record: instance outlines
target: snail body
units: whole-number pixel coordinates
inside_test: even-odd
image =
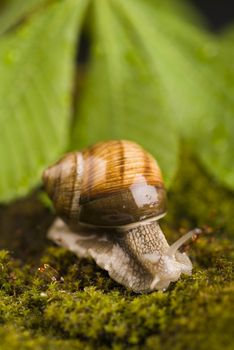
[[[192,237],[193,232],[188,233],[171,246],[169,246],[157,221],[166,214],[166,193],[160,169],[155,159],[140,146],[132,141],[109,141],[99,143],[80,152],[73,152],[69,153],[45,171],[43,177],[45,188],[53,203],[58,216],[48,233],[49,238],[58,244],[66,247],[81,257],[92,257],[100,267],[108,271],[113,279],[136,292],[149,292],[153,290],[165,290],[172,281],[176,281],[182,273],[190,274],[192,270],[192,264],[185,253],[181,253],[177,250],[186,240]]]

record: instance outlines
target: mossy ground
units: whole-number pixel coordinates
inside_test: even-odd
[[[175,240],[182,231],[195,227],[202,227],[206,233],[189,247],[189,255],[195,264],[192,276],[182,278],[171,286],[166,292],[156,292],[145,295],[137,295],[112,281],[106,272],[100,269],[91,261],[78,259],[71,253],[61,248],[56,247],[45,238],[46,231],[53,218],[52,214],[34,197],[0,209],[0,245],[11,251],[1,250],[0,256],[0,350],[29,349],[64,349],[125,349],[206,350],[233,349],[234,299],[233,264],[234,205],[233,194],[225,190],[208,177],[203,170],[192,157],[183,157],[178,175],[169,196],[168,214],[163,221],[162,225],[169,242]],[[49,265],[43,273],[44,263]]]

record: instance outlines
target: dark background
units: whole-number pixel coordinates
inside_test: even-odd
[[[196,6],[207,20],[208,24],[208,25],[212,31],[218,31],[222,30],[225,26],[231,23],[234,23],[234,0],[190,0],[190,2]]]

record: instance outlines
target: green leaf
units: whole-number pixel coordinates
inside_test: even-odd
[[[4,6],[2,11],[0,11],[0,34],[4,33],[6,31],[12,26],[14,25],[30,12],[37,6],[42,4],[46,1],[44,0],[23,0],[25,1],[19,0],[8,0],[6,4],[2,5]]]
[[[40,13],[20,29],[3,37],[0,42],[0,97],[0,162],[1,166],[0,177],[0,200],[7,200],[26,193],[39,181],[42,171],[50,162],[54,161],[65,148],[67,144],[68,131],[70,122],[70,92],[72,85],[72,80],[74,53],[77,39],[77,30],[80,26],[88,3],[88,0],[68,0],[53,4]]]
[[[176,16],[170,11],[162,6],[160,7],[152,6],[151,2],[133,1],[129,0],[125,2],[120,0],[118,3],[116,0],[116,7],[120,15],[136,34],[138,48],[141,41],[150,54],[158,73],[158,84],[163,94],[164,99],[170,107],[170,113],[169,117],[176,126],[181,135],[190,134],[196,125],[197,116],[204,112],[205,107],[195,103],[192,109],[191,105],[193,101],[202,100],[204,95],[197,87],[200,85],[200,74],[197,59],[193,59],[193,53],[190,52],[190,45],[194,51],[198,49],[198,45],[196,41],[199,40],[199,44],[205,46],[205,39],[188,23]],[[197,37],[194,44],[186,43],[183,37],[183,31],[192,32],[192,38]]]
[[[118,1],[100,0],[94,2],[92,26],[93,41],[91,51],[91,59],[85,88],[77,103],[76,122],[73,132],[72,148],[77,148],[86,146],[100,140],[113,139],[127,139],[134,140],[141,144],[156,157],[163,170],[168,185],[175,173],[177,162],[178,138],[174,126],[169,117],[170,112],[164,90],[160,80],[160,74],[155,59],[155,52],[151,46],[152,38],[144,36],[144,28],[139,28],[139,32],[130,26],[116,10],[115,6]],[[135,22],[136,27],[140,24]]]
[[[179,94],[176,94],[177,102],[177,114],[179,111],[181,120],[180,129],[194,147],[194,151],[200,159],[210,174],[214,176],[217,180],[230,188],[234,189],[234,168],[233,157],[234,141],[233,137],[234,123],[233,113],[234,109],[234,101],[233,97],[234,91],[234,51],[233,38],[229,32],[226,38],[220,41],[216,40],[211,36],[200,31],[192,26],[186,26],[182,21],[164,14],[161,18],[161,27],[169,39],[175,42],[176,51],[183,52],[183,56],[180,60],[181,65],[181,72],[186,73],[184,76],[190,77],[190,82],[187,83],[183,76],[174,83],[175,88],[182,93],[178,99]],[[171,80],[169,85],[173,87],[173,70],[170,70],[170,76]],[[173,27],[173,32],[170,28],[171,24]],[[183,63],[183,58],[188,61]],[[186,69],[186,64],[190,71]],[[184,106],[183,110],[180,106]],[[183,98],[185,102],[183,105]]]
[[[206,167],[221,183],[234,190],[234,164],[233,160],[234,148],[234,139],[233,135],[234,129],[234,46],[233,36],[229,33],[227,38],[221,41],[216,53],[216,57],[210,65],[210,75],[207,74],[206,87],[210,94],[210,102],[209,113],[205,119],[200,121],[200,131],[197,135],[195,144],[197,153]]]
[[[205,20],[200,12],[197,11],[195,7],[192,3],[191,1],[183,0],[145,0],[141,3],[145,3],[154,8],[158,11],[166,11],[167,13],[172,15],[178,18],[181,18],[184,22],[193,23],[197,25],[201,25],[205,26]]]
[[[233,58],[233,48],[231,53],[230,47],[234,44],[228,46],[230,53],[217,43],[211,35],[206,34],[170,11],[162,7],[152,6],[151,1],[142,2],[130,0],[126,1],[120,0],[115,4],[121,15],[126,17],[130,27],[134,28],[154,57],[154,63],[158,70],[161,89],[165,95],[165,99],[172,109],[171,119],[175,124],[180,135],[186,138],[194,144],[194,149],[208,170],[212,174],[220,181],[230,187],[234,189],[234,171],[233,154],[234,144],[232,132],[234,128],[233,110],[234,112],[233,87],[234,80],[233,71]]]

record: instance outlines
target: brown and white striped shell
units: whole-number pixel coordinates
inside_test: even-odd
[[[120,141],[109,141],[99,143],[80,152],[73,152],[66,155],[54,165],[50,167],[44,172],[43,177],[46,190],[52,200],[58,215],[60,216],[68,223],[76,224],[81,223],[99,226],[106,226],[111,227],[125,225],[141,221],[152,218],[157,218],[163,216],[166,211],[166,195],[161,173],[160,169],[155,159],[140,146],[134,142],[122,140]]]

